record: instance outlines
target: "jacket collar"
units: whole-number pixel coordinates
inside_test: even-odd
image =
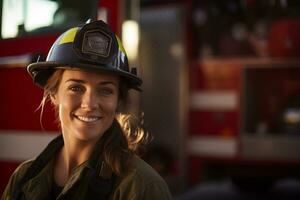
[[[63,144],[63,138],[61,134],[58,137],[51,141],[44,151],[35,159],[34,164],[37,165],[45,165],[40,167],[40,172],[31,179],[25,183],[22,189],[26,199],[45,199],[49,198],[53,181],[53,168],[55,157],[58,151],[62,148]],[[108,129],[97,143],[88,161],[87,161],[75,168],[71,176],[64,187],[62,194],[66,193],[82,178],[83,172],[86,169],[95,170],[98,174],[98,176],[104,179],[109,179],[112,175],[112,171],[108,165],[102,160],[102,155],[103,147],[105,142],[112,134],[118,126],[115,119],[112,126]]]
[[[49,194],[50,192],[53,179],[53,172],[52,168],[53,166],[54,160],[53,158],[39,174],[26,183],[25,184],[22,190],[25,196],[25,199],[45,199],[49,198]]]

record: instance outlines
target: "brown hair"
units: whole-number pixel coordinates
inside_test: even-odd
[[[104,158],[105,162],[109,165],[113,172],[118,175],[122,175],[126,171],[126,167],[130,158],[134,154],[138,154],[140,149],[148,142],[149,136],[147,132],[146,133],[142,127],[143,121],[129,114],[124,114],[118,111],[116,118],[121,127],[121,134],[115,134],[110,137],[105,141],[103,153]],[[46,102],[50,101],[52,95],[56,94],[63,75],[64,69],[57,69],[53,74],[48,80],[44,88],[44,93],[39,107],[41,110],[41,114],[42,116],[44,106]],[[119,92],[119,100],[120,104],[124,106],[128,95],[128,90],[129,90],[125,81],[121,79],[120,83]],[[55,111],[58,119],[58,113],[56,108]]]

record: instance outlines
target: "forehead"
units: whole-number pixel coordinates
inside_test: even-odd
[[[65,69],[62,76],[62,80],[63,82],[68,80],[71,79],[81,80],[85,82],[98,83],[105,81],[105,82],[110,81],[108,82],[118,83],[119,81],[119,76],[117,75],[105,72],[97,72],[99,73],[85,71],[81,70]]]

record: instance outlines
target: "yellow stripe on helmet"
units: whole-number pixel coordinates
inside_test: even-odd
[[[66,32],[64,34],[60,40],[59,43],[59,45],[66,43],[68,43],[73,42],[76,34],[78,30],[78,27],[73,27],[75,28],[72,28]]]
[[[125,50],[119,37],[116,35],[117,40],[119,48],[120,52],[121,51],[126,55],[127,55]]]

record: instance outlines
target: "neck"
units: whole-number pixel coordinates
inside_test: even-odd
[[[61,186],[65,185],[65,184],[71,175],[73,170],[78,166],[88,160],[92,152],[97,141],[96,141],[92,143],[79,140],[71,140],[64,135],[63,134],[64,140],[64,145],[63,147],[57,156],[54,167],[54,178],[57,184]]]
[[[64,137],[64,146],[62,150],[63,159],[67,170],[69,173],[67,174],[70,174],[74,168],[86,161],[88,160],[92,152],[97,141],[92,141],[94,142],[88,141],[84,141],[72,138],[65,138],[65,135]]]

